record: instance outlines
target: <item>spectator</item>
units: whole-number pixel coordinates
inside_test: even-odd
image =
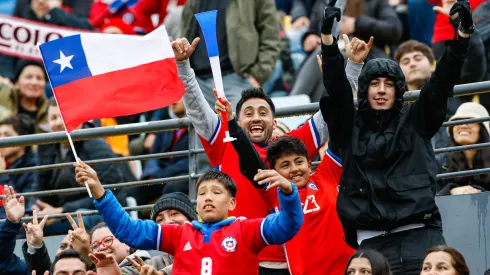
[[[181,157],[177,157],[158,159],[151,159],[147,161],[141,177],[142,180],[149,179],[162,178],[187,175],[189,170],[189,161],[186,155]],[[158,153],[188,150],[189,139],[187,129],[183,128],[177,130],[161,132],[157,133],[155,141],[150,152],[151,154]],[[178,192],[188,193],[188,182],[173,182],[171,183],[165,183],[163,186],[159,185],[154,185],[146,187],[139,187],[134,189],[133,195],[140,204],[146,204],[152,202],[163,194]],[[171,105],[170,109],[177,117],[181,118],[185,116],[185,107],[182,99]]]
[[[18,146],[14,147],[0,148],[0,171],[21,168],[36,166],[36,159],[30,147],[28,146]],[[34,121],[29,117],[23,114],[18,114],[20,115],[10,117],[0,121],[0,138],[5,137],[33,134],[34,132]],[[21,193],[30,192],[37,190],[37,174],[34,172],[25,172],[27,173],[4,175],[0,175],[0,188],[1,190],[3,185],[11,185],[16,191]],[[34,198],[27,198],[25,204],[28,209],[34,204],[35,200]],[[5,218],[4,208],[0,208],[0,218]]]
[[[366,59],[368,60],[381,57],[388,58],[384,50],[387,45],[394,45],[398,43],[402,34],[402,25],[394,9],[385,0],[349,0],[347,1],[338,1],[335,5],[345,11],[343,18],[333,29],[333,34],[337,35],[341,33],[357,37],[367,42],[371,36],[376,37],[375,42],[375,47]],[[303,45],[308,46],[313,39],[317,43],[315,47],[305,48],[305,51],[311,53],[304,62],[297,76],[297,80],[292,88],[291,95],[306,94],[310,96],[312,102],[318,102],[320,99],[324,90],[322,83],[321,72],[318,70],[316,57],[320,52],[319,44],[321,24],[326,0],[322,1],[318,1],[311,18],[311,22],[310,27],[303,37]],[[339,45],[344,51],[345,47],[340,40]]]
[[[80,183],[87,181],[95,199],[96,206],[111,230],[116,233],[116,237],[134,247],[145,249],[151,249],[158,248],[174,256],[173,272],[177,274],[198,272],[224,274],[230,273],[241,274],[258,274],[258,263],[257,254],[267,245],[284,243],[296,235],[303,222],[301,206],[296,187],[287,181],[281,181],[278,188],[279,198],[283,211],[277,214],[271,214],[265,218],[245,220],[228,217],[228,212],[236,206],[236,186],[230,176],[218,171],[210,171],[202,175],[197,182],[197,211],[203,222],[195,221],[181,225],[159,225],[152,221],[132,220],[115,199],[111,191],[105,190],[98,178],[96,172],[82,161],[76,164],[77,179]],[[203,237],[205,241],[209,238],[209,245],[202,245]],[[221,249],[226,251],[236,253],[224,253]],[[222,236],[230,236],[224,240]]]
[[[280,25],[276,13],[274,0],[250,1],[239,2],[235,0],[227,1],[214,0],[205,2],[193,0],[187,0],[182,15],[182,35],[191,41],[197,37],[203,38],[200,28],[193,14],[213,10],[218,10],[217,21],[217,34],[221,68],[223,78],[224,92],[234,107],[239,100],[241,91],[254,86],[259,86],[266,82],[274,69],[275,63],[279,56],[279,29]],[[214,106],[215,99],[212,91],[215,87],[211,72],[211,68],[205,44],[201,43],[197,45],[196,52],[189,60],[196,73],[196,78],[206,99],[210,106]]]
[[[315,173],[311,176],[311,162],[306,147],[302,141],[294,137],[284,136],[272,141],[267,150],[267,161],[273,170],[260,170],[254,177],[247,177],[251,183],[262,183],[267,177],[274,178],[271,184],[282,178],[294,183],[298,188],[303,207],[304,223],[301,229],[296,236],[285,244],[285,249],[291,274],[341,274],[344,269],[348,259],[354,251],[345,242],[341,224],[336,213],[337,188],[342,170],[338,158],[327,151],[329,157],[325,158],[316,169]],[[267,167],[257,154],[249,140],[232,116],[230,105],[225,107],[230,110],[228,119],[230,131],[237,140],[232,142],[238,153],[257,156],[249,161],[240,161],[240,169],[246,177],[249,171],[258,171],[257,167]],[[259,188],[259,192],[271,211],[279,209],[277,199],[276,190],[271,190]],[[314,254],[303,253],[309,250],[315,250]]]
[[[354,254],[352,255],[348,261],[344,274],[345,275],[365,274],[378,275],[392,275],[390,267],[385,257],[380,253],[375,250],[359,250]]]
[[[429,249],[425,254],[424,261],[420,275],[431,274],[458,275],[469,275],[470,272],[463,255],[459,251],[454,248],[447,246],[437,246]],[[441,269],[443,272],[439,273]]]
[[[20,60],[17,64],[14,80],[15,86],[11,87],[7,85],[2,85],[0,88],[0,105],[4,106],[14,114],[25,114],[31,117],[36,122],[36,132],[49,132],[49,127],[47,121],[47,112],[48,104],[47,99],[44,93],[47,81],[47,77],[42,64],[38,62],[25,60]]]
[[[14,189],[10,186],[4,185],[5,192],[5,196],[2,201],[5,208],[7,219],[5,222],[0,225],[0,250],[2,251],[0,254],[0,274],[17,274],[21,275],[25,274],[28,275],[28,271],[25,263],[17,256],[14,253],[16,235],[21,227],[21,219],[24,215],[25,211],[24,198],[22,195],[19,199],[16,198]]]
[[[52,265],[50,270],[50,274],[55,275],[63,275],[67,274],[86,275],[89,270],[89,265],[80,255],[76,250],[69,249],[62,252],[56,257]]]
[[[372,59],[363,67],[359,79],[358,106],[355,110],[347,76],[342,72],[344,61],[332,32],[333,21],[340,16],[340,11],[330,2],[326,9],[322,29],[322,66],[324,81],[327,92],[320,101],[320,108],[329,128],[329,149],[343,160],[343,172],[340,182],[337,209],[349,246],[360,249],[376,249],[386,257],[395,274],[418,274],[423,260],[421,253],[432,246],[446,243],[442,234],[441,216],[435,201],[437,164],[430,140],[440,128],[445,118],[447,101],[461,72],[461,67],[467,52],[473,22],[468,2],[459,1],[453,8],[461,19],[460,31],[441,58],[436,69],[429,82],[424,85],[416,102],[412,104],[404,104],[403,95],[407,89],[402,70],[396,62],[388,59]],[[356,52],[365,48],[358,40],[351,41],[344,35],[347,52],[353,48]]]
[[[447,172],[453,172],[486,168],[490,167],[490,150],[484,148],[479,150],[474,149],[461,151],[456,151],[448,153],[448,165]],[[460,146],[490,142],[489,134],[490,132],[489,122],[487,122],[465,124],[452,126],[447,129],[450,137],[450,144],[453,146]],[[475,175],[447,179],[448,183],[439,195],[449,195],[472,194],[486,191],[490,191],[490,174],[481,174]],[[483,106],[477,103],[469,102],[461,104],[455,115],[451,117],[450,121],[465,119],[488,117],[489,113]]]
[[[238,205],[230,215],[242,216],[250,218],[257,218],[264,217],[268,214],[267,207],[257,192],[240,172],[238,155],[230,143],[223,142],[225,132],[217,115],[205,102],[204,97],[187,59],[192,55],[195,48],[195,43],[191,46],[185,38],[176,40],[172,44],[176,57],[179,75],[187,88],[183,98],[187,115],[195,128],[205,149],[208,158],[212,166],[219,169],[234,178],[240,191],[237,195]],[[236,107],[237,121],[252,142],[259,155],[265,160],[266,146],[271,141],[273,132],[276,127],[275,117],[275,106],[269,97],[259,88],[251,88],[243,91],[242,96]],[[312,159],[317,153],[319,146],[328,139],[328,133],[320,113],[318,111],[307,123],[287,134],[300,138],[307,146],[309,155]],[[288,273],[287,264],[282,247],[272,246],[264,249],[259,256],[260,264],[263,270],[269,269],[269,272],[275,272]],[[350,79],[356,84],[359,71],[349,71],[349,75],[354,76]],[[184,48],[188,49],[184,52],[179,52]],[[260,274],[269,274],[266,270]],[[250,201],[255,203],[249,206]]]
[[[52,0],[48,1],[42,0],[17,0],[13,15],[14,16],[34,21],[67,27],[89,30],[93,29],[87,18],[74,14],[69,13],[63,9],[63,0]],[[0,71],[4,77],[14,80],[15,70],[20,59],[4,55],[0,55]],[[69,1],[73,8],[73,11],[82,14],[83,8],[75,8],[75,5],[81,7],[88,4],[90,0],[73,0]]]
[[[34,207],[38,210],[41,215],[50,214],[59,214],[65,212],[73,212],[83,209],[94,209],[92,199],[85,193],[77,194],[45,197],[44,201],[38,200]],[[74,170],[71,167],[58,170],[48,170],[39,172],[38,182],[39,190],[53,190],[77,187],[81,186],[75,180]],[[76,161],[68,143],[56,144],[40,145],[38,149],[39,159],[39,164],[43,165],[59,163],[72,163]],[[98,159],[113,158],[114,154],[111,149],[105,141],[101,139],[92,139],[94,140],[79,141],[74,143],[78,156],[83,160],[91,160]],[[96,170],[99,172],[100,176],[106,180],[105,183],[110,184],[120,183],[125,181],[124,174],[120,165],[107,164],[97,166]],[[64,127],[58,107],[54,98],[49,99],[48,120],[52,132],[64,131]],[[65,233],[71,228],[67,220],[56,222],[50,221],[43,232],[48,235]],[[101,218],[95,216],[88,216],[83,219],[88,230]],[[120,190],[116,192],[119,199],[125,205],[126,194],[125,190]]]
[[[409,40],[399,45],[395,53],[394,58],[402,70],[404,75],[408,90],[409,91],[419,90],[430,78],[435,69],[435,58],[431,48],[420,42],[413,40]],[[436,134],[431,140],[434,149],[446,147],[449,141],[449,138],[446,129],[440,128]],[[437,154],[436,157],[440,168],[447,166],[447,154]],[[438,193],[443,187],[440,180],[438,181],[437,188]],[[454,100],[454,98],[450,98],[448,101]],[[440,172],[441,168],[437,171]]]

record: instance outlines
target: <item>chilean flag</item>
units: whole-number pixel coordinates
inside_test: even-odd
[[[42,56],[51,84],[68,132],[70,132],[86,121],[96,119],[129,115],[165,107],[181,99],[184,93],[184,86],[178,75],[175,57],[164,25],[144,37],[137,36],[91,33],[75,35],[62,38],[45,43],[40,46]]]

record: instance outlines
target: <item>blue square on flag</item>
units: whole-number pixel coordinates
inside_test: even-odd
[[[71,82],[77,80],[92,76],[92,74],[88,66],[86,57],[82,45],[80,35],[73,35],[42,44],[40,47],[48,75],[54,88]]]

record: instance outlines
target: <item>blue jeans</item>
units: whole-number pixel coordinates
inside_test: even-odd
[[[435,6],[426,0],[408,0],[408,19],[409,33],[410,39],[416,40],[425,44],[431,47],[433,33],[433,29],[435,22],[435,16],[436,12],[431,9]]]

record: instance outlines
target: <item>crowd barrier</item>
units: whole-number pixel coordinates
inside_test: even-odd
[[[483,194],[456,196],[438,197],[437,201],[443,216],[444,232],[449,244],[461,250],[465,255],[470,265],[473,274],[481,274],[490,267],[488,263],[489,255],[487,249],[490,239],[486,239],[486,232],[490,232],[490,226],[486,225],[488,209],[488,192]],[[189,151],[183,151],[103,159],[87,161],[90,165],[97,165],[122,162],[181,156],[189,155],[189,175],[176,177],[145,180],[105,185],[107,189],[115,189],[162,184],[172,182],[189,181],[190,198],[195,202],[195,184],[198,177],[197,156],[205,152],[198,147],[198,138],[192,126],[187,118],[158,121],[76,130],[71,133],[73,140],[84,140],[111,136],[137,134],[172,130],[179,128],[187,128],[189,132]],[[57,143],[68,140],[64,132],[57,132],[4,138],[0,139],[0,148],[14,146],[25,146],[38,144]],[[282,117],[311,114],[319,110],[318,102],[303,105],[280,108],[276,110],[276,117]],[[455,86],[454,96],[464,96],[490,92],[490,81],[480,82]],[[50,190],[17,194],[17,196],[38,197],[86,192],[84,187]],[[47,165],[0,171],[0,175],[11,174],[71,167],[73,163],[58,163],[60,164]],[[490,173],[490,168],[486,168],[447,173],[437,175],[438,179],[443,179],[478,174]],[[479,144],[441,148],[434,150],[436,154],[471,149],[480,149],[490,147],[490,142]],[[490,121],[490,117],[446,122],[441,126],[445,127],[472,122],[479,122]],[[413,101],[418,98],[420,91],[412,91],[405,94],[404,98],[406,102]],[[125,207],[126,211],[139,211],[152,209],[150,204],[145,206]],[[82,215],[96,215],[97,211],[84,211]],[[64,214],[50,216],[50,218],[65,218]],[[23,217],[24,222],[30,221],[31,217]],[[471,237],[461,238],[462,233]],[[353,99],[356,106],[358,101]],[[71,213],[72,217],[77,214]],[[0,223],[5,221],[0,219]],[[318,165],[317,161],[314,166]]]

